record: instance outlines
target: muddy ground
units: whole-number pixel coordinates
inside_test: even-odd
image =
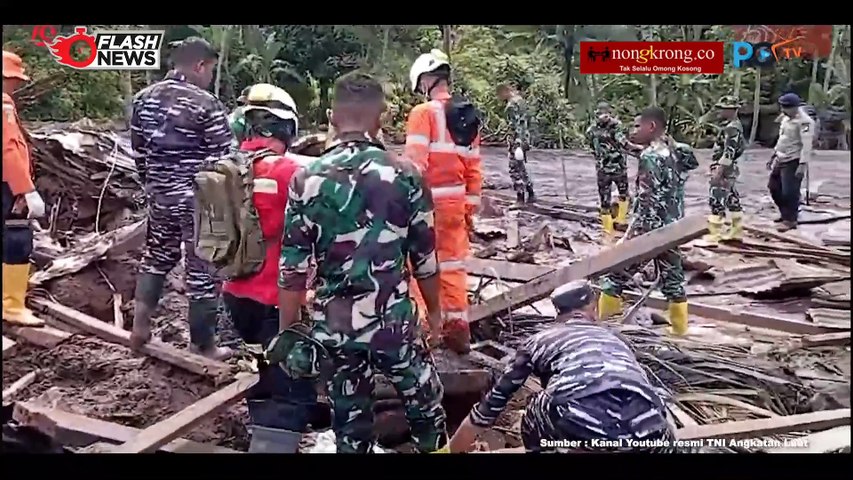
[[[199,378],[153,359],[133,355],[127,348],[93,339],[74,336],[69,342],[50,350],[19,344],[13,357],[3,361],[3,387],[36,368],[42,369],[40,380],[28,388],[19,399],[47,395],[51,401],[62,403],[62,408],[93,417],[139,428],[150,426],[214,391],[214,387]],[[76,274],[52,281],[46,287],[58,301],[109,323],[113,323],[113,293],[122,294],[125,329],[132,324],[133,294],[139,251],[118,258],[105,260]],[[598,205],[593,158],[583,151],[533,151],[528,167],[538,195],[544,200],[565,201],[561,164],[565,160],[568,175],[569,203]],[[850,209],[850,152],[819,152],[812,165],[811,175],[812,191],[825,196],[824,208]],[[764,166],[771,150],[748,150],[742,166],[739,187],[748,222],[765,223],[776,216],[766,189],[767,173]],[[183,270],[179,266],[169,276],[164,297],[154,321],[154,336],[184,349],[188,343],[188,330],[185,322],[187,306],[181,279]],[[194,430],[188,438],[245,450],[247,443],[245,406],[236,406]],[[595,229],[584,229],[579,223],[545,218],[521,212],[522,229],[528,232],[546,220],[555,232],[575,235],[582,230],[587,242],[579,242],[575,254],[588,254],[598,249],[599,232]],[[686,188],[686,213],[707,213],[707,170],[710,159],[710,151],[699,150],[700,167],[691,175]],[[485,148],[484,153],[485,179],[500,187],[509,188],[505,151],[501,148]],[[505,433],[508,446],[518,446],[518,438],[509,432],[518,421],[523,398],[513,400],[517,407],[502,416],[497,430]],[[238,341],[224,315],[220,323],[220,334],[224,344],[237,345]],[[814,236],[827,229],[827,225],[803,226],[801,234]],[[738,298],[721,298],[708,300],[738,303]],[[631,176],[636,172],[636,160],[630,162]],[[761,308],[779,312],[772,305]]]

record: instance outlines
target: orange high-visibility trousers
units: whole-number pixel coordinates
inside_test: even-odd
[[[462,320],[467,322],[467,313],[469,305],[467,293],[467,280],[466,261],[469,251],[469,240],[466,219],[466,205],[464,199],[456,200],[436,200],[435,211],[435,223],[436,249],[439,263],[440,277],[440,304],[442,311],[442,324],[454,320]],[[425,304],[416,283],[414,278],[411,283],[412,296],[416,300],[424,327],[428,328],[426,324],[426,311]]]

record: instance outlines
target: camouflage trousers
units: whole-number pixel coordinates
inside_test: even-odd
[[[514,191],[519,194],[533,194],[533,185],[526,168],[527,155],[525,151],[525,160],[515,160],[512,152],[509,153],[509,172]]]
[[[375,374],[382,373],[393,385],[404,405],[405,414],[416,448],[422,452],[433,452],[447,443],[445,420],[446,416],[442,406],[443,388],[433,361],[420,345],[420,337],[417,319],[413,318],[408,325],[387,325],[374,333],[369,343],[362,343],[343,335],[330,332],[324,322],[315,322],[314,337],[325,345],[330,354],[333,371],[327,382],[327,390],[333,413],[333,429],[335,433],[338,453],[370,453],[376,441],[373,431]]]
[[[165,276],[177,265],[182,256],[181,245],[183,244],[185,251],[185,280],[188,300],[192,301],[217,299],[216,283],[212,274],[210,265],[195,256],[194,243],[194,203],[192,191],[167,194],[159,193],[148,196],[148,219],[146,245],[140,268],[141,273]]]
[[[686,301],[685,280],[682,255],[677,248],[668,250],[654,259],[660,276],[659,281],[660,291],[669,302],[681,302]],[[610,272],[604,276],[601,285],[603,292],[611,296],[619,297],[627,284],[632,280],[633,276],[643,268],[647,262],[640,262],[620,271]],[[643,232],[637,232],[634,236],[641,234]]]
[[[668,443],[674,441],[674,434],[667,423],[665,408],[661,402],[649,401],[649,397],[657,395],[651,391],[640,393],[644,388],[633,384],[630,389],[614,388],[580,398],[556,398],[546,391],[540,392],[529,401],[521,423],[521,435],[524,446],[528,452],[545,453],[569,453],[581,451],[644,451],[648,453],[675,453]],[[617,448],[597,447],[590,442],[594,440],[617,440],[660,440],[661,445],[640,449],[630,447],[627,443]],[[541,440],[574,440],[582,442],[577,448],[570,448],[542,445]]]
[[[600,212],[603,214],[610,213],[611,209],[611,200],[612,184],[616,184],[620,202],[628,199],[629,194],[628,179],[627,171],[621,171],[613,173],[607,173],[600,170],[597,173],[597,181],[600,204]]]
[[[712,167],[712,178],[709,185],[709,203],[712,215],[716,215],[721,217],[725,216],[726,211],[733,212],[741,212],[742,210],[739,194],[736,188],[736,184],[738,172],[736,167],[727,170],[720,179],[716,180],[713,177],[714,169],[719,168],[726,168],[719,165]]]

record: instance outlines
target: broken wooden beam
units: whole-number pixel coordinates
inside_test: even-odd
[[[11,353],[12,349],[16,346],[16,342],[8,338],[4,335],[3,337],[2,335],[2,352],[4,356]]]
[[[783,241],[809,249],[818,251],[835,256],[848,257],[844,252],[810,242],[804,239],[799,238],[789,234],[785,234],[748,225],[744,225],[744,230],[754,235]]]
[[[808,431],[821,430],[850,424],[850,408],[807,413],[794,415],[723,423],[719,424],[686,427],[676,431],[676,437],[680,440],[709,439],[717,438],[734,439],[757,438],[773,435],[802,431]]]
[[[211,377],[218,384],[228,380],[231,374],[231,367],[226,363],[215,361],[188,351],[179,349],[158,340],[152,339],[141,348],[140,352],[170,364],[199,375]],[[45,311],[76,328],[107,341],[125,346],[130,347],[130,332],[119,328],[78,311],[58,303],[41,299],[33,299],[32,305]]]
[[[556,288],[570,281],[593,277],[609,271],[627,267],[635,263],[650,259],[668,250],[697,238],[707,232],[707,219],[700,215],[694,215],[653,231],[633,238],[621,244],[580,260],[570,265],[539,277],[488,300],[484,304],[473,305],[470,310],[468,322],[474,322],[533,303],[547,296]]]
[[[466,269],[469,274],[489,278],[499,278],[500,280],[514,282],[525,282],[548,273],[554,270],[553,268],[548,266],[513,262],[502,260],[497,260],[477,258],[470,258],[466,260]]]
[[[36,370],[25,375],[14,382],[6,389],[2,393],[2,400],[4,406],[9,402],[18,394],[24,390],[37,379],[40,371]]]
[[[840,346],[851,345],[851,337],[850,332],[839,332],[837,333],[829,333],[806,336],[802,338],[802,343],[804,347]]]
[[[71,337],[71,333],[46,325],[41,327],[12,327],[8,328],[8,333],[16,338],[41,347],[49,349],[54,347]]]
[[[788,447],[784,446],[767,449],[766,453],[831,453],[851,446],[851,428],[849,425],[811,434],[797,439],[798,445]]]
[[[727,308],[688,301],[688,313],[692,316],[702,317],[711,320],[746,325],[752,327],[770,329],[789,333],[807,335],[837,332],[837,329],[828,328],[808,322],[756,313],[751,311],[749,306],[744,306]],[[669,302],[665,298],[655,295],[650,295],[643,303],[648,307],[659,310],[667,310]],[[626,299],[638,300],[642,294],[625,291],[622,297]]]
[[[189,406],[168,418],[139,432],[134,438],[113,449],[110,453],[139,453],[152,452],[190,431],[199,424],[233,404],[241,400],[250,388],[257,384],[259,377],[256,373],[237,378],[234,382]]]
[[[600,210],[598,206],[565,202],[561,202],[546,200],[537,197],[536,203],[545,206],[556,208],[561,208],[591,212],[597,212]],[[496,199],[500,201],[512,203],[516,202],[516,198],[514,194],[506,194],[493,190],[486,190],[485,195]]]
[[[122,443],[132,440],[141,430],[123,425],[92,418],[29,402],[17,402],[13,411],[13,418],[21,424],[33,428],[50,437],[60,444],[71,447],[83,447],[98,442]],[[195,442],[183,439],[176,439],[162,446],[160,450],[172,453],[244,453],[238,451],[210,444]]]

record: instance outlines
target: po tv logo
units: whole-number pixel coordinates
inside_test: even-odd
[[[733,42],[733,67],[740,68],[744,66],[763,68],[772,66],[781,59],[789,59],[800,58],[803,53],[803,47],[792,44],[804,37],[796,37],[775,43],[765,42],[756,43],[742,42]]]

